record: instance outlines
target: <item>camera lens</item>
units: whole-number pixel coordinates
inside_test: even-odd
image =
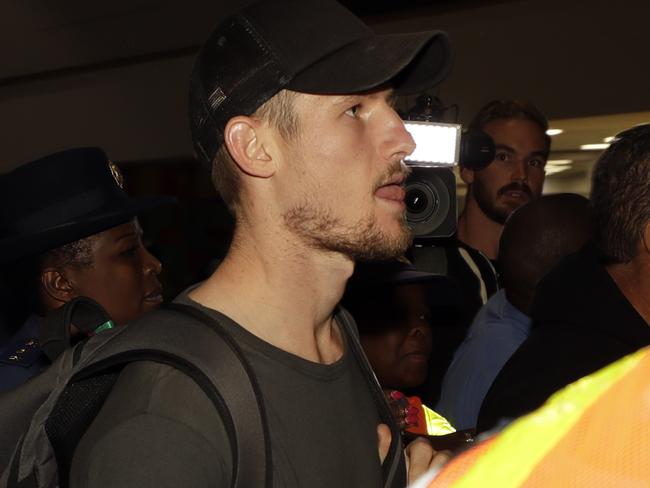
[[[414,188],[407,191],[405,198],[405,203],[409,213],[416,214],[420,214],[427,208],[428,204],[428,198],[425,192],[418,188]]]
[[[439,204],[436,190],[426,181],[415,181],[413,182],[407,182],[405,200],[407,219],[412,222],[417,222],[426,221],[436,210]]]
[[[453,234],[456,228],[455,181],[454,173],[446,168],[420,167],[413,166],[405,185],[405,201],[407,221],[415,236],[420,238],[447,237]]]

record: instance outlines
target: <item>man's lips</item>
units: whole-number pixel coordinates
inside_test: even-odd
[[[518,199],[525,199],[529,200],[532,199],[532,192],[528,186],[524,184],[516,183],[512,183],[505,186],[499,190],[498,194],[511,198]]]
[[[406,178],[404,174],[397,174],[392,177],[375,191],[375,195],[380,198],[394,201],[403,202],[405,198],[406,194],[403,184]]]
[[[518,199],[530,199],[529,195],[524,192],[517,191],[511,190],[513,191],[508,191],[501,194],[503,195],[511,198]]]
[[[375,193],[376,196],[383,199],[402,202],[404,201],[406,193],[403,187],[399,185],[391,184],[393,185],[385,185],[379,188]]]

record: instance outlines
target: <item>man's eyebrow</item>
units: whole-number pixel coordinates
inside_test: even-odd
[[[379,93],[374,92],[361,92],[361,93],[337,96],[332,103],[335,105],[344,105],[357,103],[364,97],[375,97],[379,96]],[[386,102],[390,105],[394,107],[397,101],[398,96],[394,90],[390,88],[383,96]]]
[[[336,105],[347,105],[353,103],[358,103],[360,95],[356,95],[354,94],[352,95],[346,95],[338,96],[334,99],[333,104]]]
[[[528,158],[536,156],[539,157],[548,158],[549,154],[548,151],[542,150],[536,150],[531,152],[527,155],[527,159]],[[507,145],[501,144],[495,144],[495,150],[498,151],[498,150],[507,152],[511,154],[515,154],[516,152],[513,148]]]
[[[539,157],[548,158],[549,154],[548,151],[540,150],[535,150],[537,151],[532,151],[529,155],[529,157],[537,156]]]
[[[495,150],[500,150],[508,152],[514,154],[515,152],[515,150],[511,147],[506,145],[500,144],[495,144]]]
[[[397,94],[395,90],[391,89],[392,90],[389,90],[385,97],[386,101],[390,106],[394,108],[396,107],[399,96]]]

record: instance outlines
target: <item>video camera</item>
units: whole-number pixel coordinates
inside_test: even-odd
[[[413,230],[414,236],[418,240],[450,237],[456,232],[457,218],[456,180],[453,171],[454,166],[459,165],[475,170],[484,168],[494,159],[495,151],[494,143],[491,137],[482,131],[463,132],[460,125],[437,122],[433,120],[440,117],[440,110],[432,110],[434,97],[423,96],[418,99],[418,103],[408,114],[403,123],[416,142],[416,150],[404,160],[412,171],[405,184],[406,193],[407,221]]]

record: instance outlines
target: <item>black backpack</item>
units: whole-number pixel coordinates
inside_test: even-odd
[[[135,361],[154,361],[170,365],[191,377],[212,401],[224,422],[233,455],[232,487],[271,487],[273,478],[270,440],[263,398],[254,373],[238,346],[223,326],[217,321],[195,307],[175,303],[147,315],[131,326],[107,330],[63,352],[47,370],[20,387],[0,395],[0,467],[5,467],[0,478],[0,488],[67,487],[72,458],[77,444],[100,410],[124,366]],[[388,455],[382,467],[386,488],[396,488],[405,486],[406,473],[400,434],[395,424],[383,393],[365,357],[349,315],[342,310],[340,321],[352,353],[364,374],[382,421],[391,426],[392,440]],[[62,313],[69,321],[72,312]],[[178,323],[183,325],[180,335]]]

